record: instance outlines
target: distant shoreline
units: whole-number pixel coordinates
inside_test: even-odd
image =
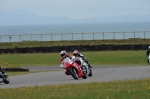
[[[148,22],[128,22],[112,23],[89,23],[73,24],[53,24],[33,25],[21,25],[5,26],[0,26],[0,35],[4,35],[21,34],[44,34],[48,33],[48,34],[65,33],[80,33],[85,32],[83,33],[94,32],[123,32],[140,31],[150,31],[150,21]]]

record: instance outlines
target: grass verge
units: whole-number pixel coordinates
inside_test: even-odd
[[[126,44],[150,44],[149,41],[150,43],[150,39],[146,39],[134,38],[136,39],[132,38],[131,39],[115,40],[79,40],[63,41],[30,41],[14,42],[8,42],[0,43],[0,48],[17,48],[32,47],[44,47],[48,46],[46,47],[57,46],[62,46],[77,45],[93,45],[108,44],[123,44],[121,45]]]
[[[131,51],[129,50],[125,51],[121,51],[117,50],[119,51],[99,51],[85,52],[81,52],[87,59],[92,66],[95,65],[129,65],[147,65],[146,60],[146,51],[141,50],[139,51]],[[0,61],[0,66],[5,67],[11,67],[28,66],[59,66],[60,62],[59,63],[60,57],[59,53],[31,53],[29,54],[1,54]],[[67,52],[71,54],[73,53],[71,52]]]
[[[54,86],[56,85],[40,86],[36,85],[33,87],[25,87],[13,89],[0,89],[0,98],[3,99],[149,99],[150,95],[150,79],[146,79],[144,80],[134,80],[120,81],[106,82],[102,82],[98,83],[98,82],[88,83],[76,84],[60,85]]]

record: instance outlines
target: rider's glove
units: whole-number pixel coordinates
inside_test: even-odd
[[[63,68],[63,65],[62,64],[59,66]]]

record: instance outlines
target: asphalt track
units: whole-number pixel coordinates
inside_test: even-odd
[[[13,76],[9,76],[10,80],[10,83],[8,84],[0,83],[0,88],[14,88],[32,86],[37,86],[50,85],[67,84],[76,84],[80,83],[97,82],[103,82],[119,80],[136,79],[141,79],[150,78],[150,66],[93,66],[93,76],[91,77],[86,78],[88,79],[83,79],[81,78],[77,80],[75,80],[70,76],[65,75],[64,73],[64,69],[63,69],[58,66],[26,66],[23,68],[29,68],[30,71],[39,70],[51,70],[53,71],[43,72],[33,73],[29,74],[17,75]]]

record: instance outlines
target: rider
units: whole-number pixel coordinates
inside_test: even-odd
[[[0,72],[2,72],[2,74],[5,73],[0,66]]]
[[[0,73],[1,71],[3,75],[5,73],[0,66]],[[2,78],[1,73],[0,75],[0,81],[1,83],[3,79]]]
[[[150,46],[149,46],[146,52],[147,59],[147,63],[149,63],[149,59],[148,59],[150,52]]]
[[[60,60],[60,64],[63,60],[64,59],[67,57],[70,57],[68,58],[72,59],[72,55],[70,54],[66,54],[68,53],[64,50],[63,49],[60,53],[61,59]],[[68,71],[66,69],[65,74],[68,75],[69,75]]]
[[[78,57],[82,58],[84,61],[85,62],[86,62],[90,70],[90,74],[92,77],[92,67],[91,66],[86,59],[82,54],[80,54],[78,50],[74,50],[73,52],[73,56],[78,60],[76,61],[79,61]]]

